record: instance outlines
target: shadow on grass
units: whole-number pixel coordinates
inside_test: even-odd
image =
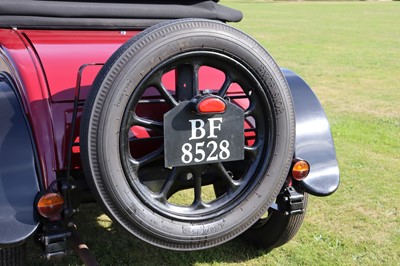
[[[80,207],[80,213],[76,218],[76,223],[82,239],[88,246],[93,255],[95,256],[101,265],[192,265],[200,263],[210,264],[217,263],[242,263],[248,260],[266,254],[261,250],[253,247],[239,238],[214,248],[198,251],[184,252],[165,250],[151,245],[144,242],[131,235],[118,224],[112,223],[97,204],[87,204]],[[29,242],[28,247],[28,265],[83,265],[77,255],[73,253],[64,258],[47,261],[39,258],[40,248]]]

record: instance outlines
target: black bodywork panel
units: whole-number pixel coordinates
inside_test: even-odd
[[[326,196],[335,192],[339,185],[339,170],[333,141],[328,120],[324,111],[319,101],[314,93],[304,80],[292,71],[286,69],[282,69],[284,75],[290,87],[295,107],[296,125],[296,138],[295,157],[307,160],[310,164],[310,172],[307,178],[301,181],[300,185],[310,194],[318,196]]]
[[[9,80],[0,73],[0,181],[0,247],[16,245],[25,241],[28,237],[34,233],[39,224],[35,216],[34,204],[36,195],[39,191],[39,185],[37,175],[35,156],[35,152],[28,124],[18,98],[15,93]]]
[[[209,0],[160,0],[156,1],[120,0],[113,1],[97,0],[42,1],[32,0],[0,0],[0,27],[5,28],[18,27],[16,28],[45,29],[143,29],[163,21],[182,18],[200,18],[218,20],[226,22],[236,22],[241,20],[243,15],[240,11],[230,8]]]

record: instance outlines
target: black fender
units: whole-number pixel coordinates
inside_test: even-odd
[[[281,69],[289,85],[292,95],[295,108],[296,124],[296,132],[295,157],[303,159],[309,162],[310,166],[310,172],[307,178],[300,182],[300,186],[302,186],[306,192],[313,195],[320,196],[326,196],[332,194],[338,188],[340,179],[339,174],[339,169],[334,144],[329,125],[326,115],[318,99],[312,90],[303,79],[293,72],[287,69]]]
[[[18,96],[15,91],[13,85],[8,77],[0,73],[0,247],[14,246],[22,243],[35,232],[39,224],[34,205],[36,196],[40,189],[38,179],[38,171],[36,165],[35,150],[30,128]]]

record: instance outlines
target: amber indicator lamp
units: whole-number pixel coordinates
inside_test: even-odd
[[[292,176],[295,180],[300,181],[306,178],[308,175],[310,171],[310,166],[308,162],[304,160],[298,159],[296,159],[292,165]]]
[[[50,192],[45,194],[41,196],[37,204],[37,209],[40,215],[46,218],[49,218],[57,215],[60,214],[63,209],[64,204],[64,200],[60,194],[54,192]]]

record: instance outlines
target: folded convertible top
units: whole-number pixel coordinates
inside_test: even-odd
[[[181,18],[202,18],[218,20],[226,22],[236,22],[242,20],[242,14],[240,11],[218,4],[217,1],[183,0],[163,0],[153,1],[117,0],[113,1],[109,0],[62,0],[57,1],[35,0],[0,0],[0,28],[7,28],[13,27],[24,28],[59,29],[142,29],[150,26],[162,21]]]

